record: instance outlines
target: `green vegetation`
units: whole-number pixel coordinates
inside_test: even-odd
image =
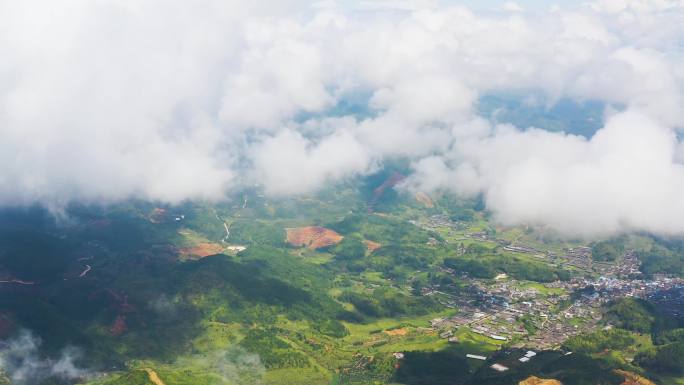
[[[684,343],[680,342],[676,342],[648,350],[636,357],[637,364],[660,373],[679,375],[684,374]]]
[[[653,246],[650,250],[640,252],[638,257],[642,260],[641,271],[648,275],[657,274],[669,274],[673,275],[684,276],[684,245],[679,242],[669,242],[661,241]]]
[[[567,357],[558,352],[543,352],[526,366],[518,363],[521,352],[508,347],[520,341],[499,341],[465,327],[449,327],[457,343],[440,337],[442,330],[430,328],[430,319],[450,316],[461,305],[450,300],[471,290],[472,281],[459,275],[489,279],[506,272],[511,287],[537,290],[540,300],[555,301],[565,291],[543,283],[569,279],[570,274],[557,259],[541,257],[577,244],[546,240],[529,228],[497,228],[489,219],[481,198],[465,200],[446,194],[436,194],[428,205],[391,188],[407,165],[397,162],[391,170],[311,196],[272,201],[255,190],[240,191],[226,204],[188,203],[173,207],[156,207],[150,203],[134,202],[105,208],[82,206],[70,208],[70,224],[58,226],[42,209],[0,212],[0,272],[6,278],[35,281],[35,285],[7,284],[0,287],[0,332],[5,339],[25,327],[43,340],[41,356],[56,358],[65,346],[76,346],[87,352],[77,365],[109,374],[88,385],[152,385],[149,368],[167,385],[279,384],[513,384],[531,374],[560,379],[565,384],[618,383],[611,370],[618,367],[646,370],[649,375],[676,376],[683,326],[663,317],[647,304],[630,299],[609,304],[605,320],[620,328],[568,339],[564,347],[576,353]],[[293,247],[285,243],[285,228],[313,225],[328,227],[345,236],[339,244],[316,250]],[[230,245],[246,246],[245,251],[233,251],[202,257],[182,257],[182,251],[203,244],[215,246],[210,253]],[[618,246],[608,242],[593,245],[598,257],[610,261]],[[539,325],[539,317],[531,313],[516,320],[533,335]],[[454,222],[451,227],[425,227],[433,214]],[[518,243],[533,246],[539,253],[510,251],[502,246]],[[505,362],[512,370],[501,375],[488,368],[493,362]],[[665,247],[675,256],[675,246],[647,240],[649,250]],[[492,357],[486,362],[465,359],[467,352]],[[54,378],[41,385],[63,384]],[[394,358],[397,351],[406,354],[403,359]]]
[[[296,351],[287,343],[278,337],[277,329],[271,328],[267,329],[255,329],[249,330],[246,336],[240,343],[247,351],[258,354],[263,364],[268,368],[274,368],[293,367],[295,368],[306,367],[310,365],[307,357],[303,354]]]
[[[650,333],[656,319],[653,308],[645,301],[633,298],[620,299],[609,304],[606,311],[606,320],[620,328],[634,331],[642,333]]]
[[[684,342],[684,328],[674,328],[676,329],[666,330],[654,334],[654,344],[661,345],[678,342]]]
[[[456,379],[465,377],[462,375],[469,372],[468,364],[462,354],[448,350],[434,352],[407,352],[404,360],[394,374],[394,381],[404,384],[411,385],[441,385],[454,384]]]
[[[684,277],[684,241],[680,238],[661,238],[653,236],[631,236],[628,243],[629,247],[637,252],[637,255],[641,262],[640,269],[646,276],[652,276],[655,274],[663,274],[671,276],[675,276]]]
[[[488,362],[499,362],[511,369],[503,373],[499,373],[492,370],[485,364],[478,370],[467,384],[472,385],[516,385],[521,381],[533,375],[543,378],[552,378],[561,382],[565,385],[585,385],[589,384],[606,385],[619,385],[625,380],[612,371],[613,367],[608,363],[583,354],[577,354],[565,355],[558,351],[541,352],[530,361],[523,364],[516,360],[524,355],[524,351],[510,351],[505,353],[501,353],[491,358]]]
[[[460,272],[466,273],[473,277],[480,278],[492,279],[498,274],[503,272],[517,279],[541,282],[552,282],[560,279],[565,280],[569,279],[570,275],[567,271],[551,267],[541,262],[535,262],[523,259],[519,257],[504,255],[485,255],[474,253],[469,250],[464,257],[452,258],[445,259],[444,264],[448,267]]]
[[[365,294],[348,291],[343,293],[339,298],[340,301],[348,302],[353,305],[355,309],[365,316],[374,318],[423,315],[433,312],[441,308],[438,303],[428,298],[423,297],[421,298],[403,294],[386,288],[380,288],[375,290],[370,294]]]
[[[605,241],[593,243],[591,246],[592,256],[593,260],[601,262],[610,261],[614,261],[620,257],[624,251],[623,243],[619,240],[613,240],[611,241]]]
[[[344,238],[340,243],[333,247],[332,251],[337,258],[344,260],[356,260],[364,257],[366,252],[366,247],[363,242],[362,238],[357,235],[351,235]]]
[[[602,352],[606,350],[619,350],[628,348],[635,343],[635,338],[628,331],[620,329],[611,329],[574,337],[567,340],[563,345],[564,348],[570,351],[581,353],[589,354]]]

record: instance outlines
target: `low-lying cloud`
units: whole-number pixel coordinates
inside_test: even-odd
[[[90,376],[89,372],[78,367],[74,362],[81,357],[81,352],[75,348],[65,348],[57,358],[44,358],[40,356],[40,350],[41,340],[30,332],[23,329],[18,336],[7,341],[0,342],[0,368],[13,385],[33,385],[49,378],[55,378],[63,380],[71,380],[86,379]]]
[[[185,367],[191,367],[206,375],[210,373],[213,378],[212,385],[259,385],[263,383],[263,377],[266,371],[265,367],[261,361],[259,355],[251,353],[240,347],[236,346],[221,350],[217,350],[200,356],[196,355],[180,358],[178,364]]]
[[[255,2],[202,0],[195,2],[148,0],[134,2],[72,0],[63,4],[40,0],[0,3],[0,205],[40,203],[58,208],[71,201],[112,202],[132,197],[176,203],[189,199],[222,199],[227,191],[243,183],[260,183],[270,195],[307,194],[334,180],[371,172],[389,157],[407,157],[413,160],[415,173],[407,182],[410,187],[423,190],[446,189],[465,195],[484,194],[488,208],[501,223],[545,224],[570,235],[607,234],[635,230],[684,235],[684,179],[681,168],[684,152],[676,134],[684,125],[684,48],[684,2],[673,0],[601,0],[571,8],[526,9],[508,1],[490,12],[476,12],[463,6],[428,1],[374,2]],[[562,99],[603,102],[606,106],[606,126],[590,138],[491,123],[477,114],[477,103],[483,95],[499,92],[524,93],[533,90],[548,107]],[[340,113],[339,105],[367,94],[360,111]]]
[[[489,208],[500,222],[507,224],[526,223],[549,226],[564,233],[588,237],[594,235],[608,235],[625,230],[641,230],[671,235],[684,233],[684,224],[679,218],[684,209],[684,202],[679,197],[684,188],[684,165],[673,161],[678,143],[674,133],[646,116],[638,113],[624,112],[608,118],[606,126],[588,140],[582,137],[534,129],[523,132],[510,126],[497,126],[492,135],[457,142],[453,150],[454,160],[443,157],[426,158],[414,164],[416,172],[409,183],[418,188],[448,189],[467,195],[483,193]]]

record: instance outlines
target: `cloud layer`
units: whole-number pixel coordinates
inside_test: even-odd
[[[253,2],[201,0],[194,2],[147,0],[133,2],[72,0],[58,4],[42,0],[0,1],[0,128],[0,204],[9,205],[39,202],[56,208],[70,201],[109,202],[133,197],[176,203],[186,199],[221,199],[229,189],[243,183],[260,183],[272,195],[308,193],[331,181],[369,172],[389,156],[413,159],[415,172],[407,184],[421,190],[446,189],[468,195],[483,193],[488,207],[502,223],[536,223],[550,226],[571,235],[608,234],[628,230],[644,230],[667,234],[684,234],[684,175],[681,171],[684,148],[675,135],[684,125],[684,47],[684,2],[675,0],[643,0],[597,1],[572,8],[550,7],[545,10],[527,10],[510,2],[491,12],[474,12],[466,7],[422,1],[344,2]],[[530,92],[543,95],[543,103],[549,106],[562,99],[601,101],[607,105],[605,127],[590,139],[524,127],[497,126],[476,115],[479,97],[495,92]],[[362,101],[354,113],[340,107],[350,100]]]
[[[27,330],[23,330],[15,338],[0,342],[0,368],[14,385],[32,385],[48,379],[75,380],[88,378],[92,373],[78,367],[74,361],[80,358],[81,352],[74,348],[65,348],[57,359],[43,358],[39,356],[41,340]]]

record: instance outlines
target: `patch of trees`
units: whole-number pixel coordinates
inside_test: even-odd
[[[278,337],[278,332],[276,328],[267,328],[265,329],[258,328],[251,329],[240,343],[240,345],[250,352],[258,354],[265,367],[270,369],[275,368],[301,368],[310,366],[307,356],[295,350],[287,343]]]
[[[669,239],[653,238],[654,244],[649,250],[643,250],[637,253],[637,255],[641,261],[640,269],[645,275],[661,274],[671,274],[680,276],[684,276],[684,240],[680,239]]]
[[[342,221],[329,225],[328,227],[344,235],[356,233],[365,239],[381,243],[383,245],[396,245],[425,244],[428,240],[430,236],[427,231],[419,228],[408,222],[401,220],[373,215],[356,213],[346,216]]]
[[[641,353],[635,357],[635,361],[641,366],[645,367],[660,373],[669,374],[674,374],[679,375],[684,374],[684,342],[677,342],[648,350]]]
[[[39,232],[27,231],[11,231],[0,234],[0,250],[4,250],[4,253],[0,253],[0,264],[5,268],[11,271],[13,276],[19,279],[34,281],[54,281],[61,280],[68,266],[67,255],[72,248],[70,244],[51,235]]]
[[[445,258],[444,265],[457,271],[465,273],[475,278],[490,279],[494,278],[499,273],[503,272],[517,279],[541,282],[552,282],[558,280],[566,280],[570,278],[569,272],[559,269],[553,268],[545,264],[524,260],[520,258],[502,255],[487,255],[489,256],[454,258]]]
[[[240,220],[233,223],[230,228],[230,235],[228,240],[232,243],[251,245],[269,245],[279,247],[284,246],[286,234],[283,226],[266,222],[259,222],[251,220]],[[221,237],[225,236],[225,230]]]
[[[337,320],[333,319],[327,319],[314,323],[314,328],[323,334],[331,337],[340,338],[347,336],[349,333],[346,327],[342,323]]]
[[[654,333],[653,338],[653,342],[658,345],[662,345],[679,342],[684,343],[684,328],[676,328],[674,329],[666,330],[658,333]]]
[[[314,321],[333,319],[342,310],[342,306],[327,294],[332,281],[332,274],[319,265],[311,264],[278,248],[254,246],[247,249],[235,258],[220,255],[207,257],[197,261],[187,262],[178,266],[178,284],[183,295],[199,298],[197,305],[214,320],[224,322],[237,322],[245,324],[270,322],[278,314],[284,314],[291,319],[304,319]]]
[[[472,243],[465,248],[465,254],[471,256],[469,255],[476,256],[480,256],[494,252],[495,252],[495,250],[491,248],[489,248],[481,244],[476,243]]]
[[[613,240],[609,241],[594,242],[591,246],[592,256],[592,260],[601,262],[606,261],[614,261],[623,254],[624,248],[620,240]]]
[[[429,352],[406,352],[405,356],[395,373],[393,382],[409,385],[451,385],[461,383],[466,377],[469,371],[469,367],[462,354],[446,350],[445,351]]]
[[[439,310],[441,307],[438,302],[428,297],[421,297],[409,296],[388,288],[375,289],[372,294],[368,294],[349,291],[344,292],[339,298],[340,301],[346,302],[352,304],[359,313],[366,317],[376,318],[415,315],[422,315]]]
[[[632,298],[624,298],[611,302],[606,309],[606,321],[611,323],[620,328],[642,333],[649,333],[652,329],[656,320],[655,312],[652,306],[647,302],[640,299]]]
[[[576,336],[570,338],[563,343],[563,347],[570,351],[587,354],[598,353],[607,350],[616,350],[628,348],[633,345],[635,341],[631,333],[625,330],[619,329],[612,329],[599,331],[593,333]]]
[[[391,270],[398,265],[407,267],[414,270],[425,268],[434,261],[436,254],[434,250],[428,247],[421,245],[390,245],[377,249],[369,259],[370,267],[375,268],[379,271],[385,272]],[[382,259],[388,261],[383,265],[376,262]]]
[[[359,259],[364,257],[367,249],[365,244],[363,242],[362,238],[356,235],[351,235],[345,237],[342,241],[333,247],[332,251],[338,259],[345,260],[354,260]]]
[[[684,276],[684,252],[674,252],[662,247],[654,247],[651,251],[639,253],[639,258],[642,262],[640,269],[643,273],[648,275],[659,274],[672,274],[682,276]]]
[[[521,366],[516,360],[523,355],[525,351],[516,351],[504,350],[495,355],[484,365],[465,383],[469,385],[486,385],[517,384],[532,376],[550,379],[555,379],[565,385],[621,385],[625,380],[613,372],[614,366],[602,359],[595,359],[585,354],[577,353],[565,356],[561,351],[546,351],[540,352],[530,361]],[[509,367],[511,369],[501,374],[490,369],[489,364],[498,362]]]
[[[573,354],[568,356],[563,356],[543,366],[538,373],[541,377],[550,378],[555,378],[565,385],[584,385],[588,384],[605,385],[618,385],[623,383],[625,380],[613,372],[614,366],[604,360],[598,360],[584,354]]]
[[[481,195],[473,199],[464,199],[453,194],[440,194],[435,199],[438,206],[444,208],[449,212],[451,220],[456,222],[460,221],[467,222],[474,220],[478,212],[482,212],[485,207],[483,196]]]

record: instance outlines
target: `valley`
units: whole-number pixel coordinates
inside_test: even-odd
[[[38,211],[21,213],[45,224],[25,226],[20,236],[3,237],[3,266],[0,296],[3,336],[10,341],[16,330],[27,329],[41,339],[46,360],[72,344],[89,353],[76,363],[88,369],[77,383],[93,385],[182,384],[443,384],[516,383],[528,375],[548,376],[547,365],[562,365],[552,374],[566,385],[576,357],[591,360],[593,369],[610,376],[614,368],[659,377],[659,373],[633,365],[636,351],[614,361],[570,349],[573,340],[616,327],[606,311],[624,298],[640,299],[668,310],[668,320],[680,319],[681,296],[669,294],[683,289],[682,277],[668,274],[643,274],[638,254],[656,241],[642,235],[623,238],[613,261],[599,261],[592,255],[597,246],[579,241],[560,241],[542,229],[496,226],[475,201],[457,200],[448,195],[407,194],[383,187],[400,179],[392,175],[365,190],[342,186],[302,200],[268,200],[257,192],[240,192],[235,204],[189,204],[174,208],[161,208],[141,203],[103,208],[73,207],[71,226],[50,225],[49,215]],[[63,250],[50,269],[12,262],[15,251],[44,255]],[[40,384],[63,383],[58,379],[45,377]],[[658,348],[646,337],[645,350]],[[36,322],[36,312],[46,315],[45,322]]]

